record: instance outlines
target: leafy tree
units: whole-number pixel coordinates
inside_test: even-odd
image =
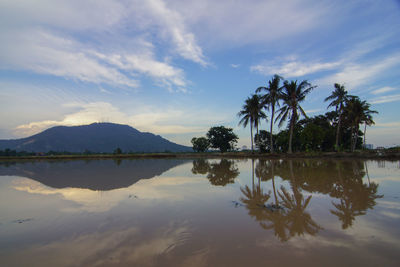
[[[337,83],[334,84],[335,89],[336,90],[332,91],[331,95],[325,98],[325,101],[333,100],[329,103],[328,107],[335,107],[335,109],[338,115],[337,122],[337,129],[336,134],[335,149],[338,150],[339,148],[339,141],[340,131],[342,120],[342,116],[346,102],[349,98],[350,97],[345,89],[344,85],[341,85]]]
[[[198,137],[200,138],[193,137],[195,138],[192,138],[191,142],[193,146],[193,150],[197,152],[204,152],[209,148],[210,144],[210,143],[208,139],[204,137]]]
[[[247,98],[244,105],[243,105],[242,109],[238,114],[238,116],[242,118],[239,122],[239,125],[243,124],[244,128],[245,127],[250,123],[251,140],[251,149],[253,153],[253,126],[256,127],[258,134],[258,129],[259,123],[261,119],[266,118],[266,114],[262,111],[262,105],[261,100],[259,95],[254,94],[252,97]]]
[[[113,153],[114,154],[121,154],[122,152],[122,151],[119,147],[115,149]]]
[[[232,149],[234,148],[235,143],[237,143],[238,137],[234,132],[233,134],[233,129],[231,128],[227,128],[223,126],[216,126],[210,128],[206,135],[210,142],[211,147],[214,148],[219,149],[222,153]]]
[[[299,123],[302,128],[299,134],[301,143],[301,149],[306,150],[306,151],[310,150],[317,151],[315,150],[326,151],[334,149],[335,137],[335,129],[331,124],[331,120],[327,116],[323,115],[319,115],[317,116],[299,121]]]
[[[272,79],[268,82],[268,86],[266,87],[261,87],[257,88],[256,92],[258,93],[265,90],[265,94],[261,97],[263,108],[264,106],[267,110],[271,110],[270,133],[270,152],[272,153],[274,152],[273,139],[273,124],[274,120],[275,108],[277,106],[279,106],[280,95],[283,88],[283,86],[280,86],[281,80],[284,80],[283,79],[280,75],[275,74]]]
[[[296,79],[296,81],[284,81],[284,89],[281,94],[281,98],[283,102],[283,106],[280,108],[279,113],[277,120],[280,119],[279,125],[281,126],[289,117],[289,142],[288,153],[292,153],[292,143],[293,133],[294,127],[300,115],[302,115],[307,118],[307,116],[303,109],[299,104],[304,101],[306,95],[312,91],[316,87],[312,85],[305,80],[298,84]]]
[[[255,139],[256,147],[262,152],[272,151],[271,150],[271,145],[272,143],[270,141],[270,133],[264,130],[260,130],[259,134],[256,134]]]

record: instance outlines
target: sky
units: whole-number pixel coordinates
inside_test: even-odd
[[[334,83],[344,84],[349,93],[369,102],[379,114],[374,116],[375,125],[367,129],[367,142],[379,146],[400,145],[400,1],[392,0],[302,0],[272,1],[262,0],[200,0],[114,0],[0,0],[0,139],[11,139],[29,136],[59,124],[68,126],[104,122],[127,124],[141,131],[152,132],[180,144],[189,145],[192,137],[204,136],[210,127],[220,125],[233,128],[240,138],[237,146],[250,145],[250,130],[238,125],[239,119],[237,115],[245,101],[260,86],[265,86],[275,73],[289,80],[306,80],[317,86],[301,105],[307,114],[311,116],[326,113],[328,103],[323,101],[332,92]],[[263,121],[260,129],[267,129],[270,123]]]

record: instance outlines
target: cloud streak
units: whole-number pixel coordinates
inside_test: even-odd
[[[326,63],[312,62],[302,62],[294,60],[281,64],[270,62],[266,62],[259,64],[251,66],[250,70],[258,73],[264,75],[269,75],[278,74],[284,77],[298,77],[323,71],[337,68],[340,64],[340,62],[330,62]]]
[[[371,94],[376,95],[385,93],[389,92],[394,91],[397,89],[392,87],[387,86],[373,91],[372,90]]]
[[[394,102],[400,101],[400,94],[394,94],[396,95],[391,95],[383,96],[375,98],[374,98],[370,100],[371,104],[380,104]]]

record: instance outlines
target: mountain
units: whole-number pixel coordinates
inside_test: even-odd
[[[112,153],[118,147],[124,152],[163,152],[167,151],[176,152],[184,152],[193,151],[190,147],[179,145],[162,138],[161,136],[146,132],[141,132],[127,125],[116,124],[112,123],[94,123],[89,125],[75,126],[58,126],[50,128],[40,133],[26,138],[11,140],[0,140],[0,150],[10,149],[12,150],[32,152],[64,151],[73,152],[83,152],[86,150],[97,153],[102,152]]]
[[[149,179],[158,176],[172,168],[188,162],[188,160],[176,159],[137,159],[109,160],[77,160],[59,161],[61,160],[49,161],[19,162],[0,162],[0,176],[17,176],[29,178],[37,181],[47,186],[60,189],[70,187],[104,191],[127,187],[142,179]]]

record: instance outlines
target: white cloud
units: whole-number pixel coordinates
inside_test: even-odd
[[[13,32],[9,31],[3,34],[4,40],[0,54],[0,67],[4,69],[10,68],[27,70],[43,74],[48,74],[87,82],[100,83],[132,87],[138,87],[138,82],[134,79],[130,78],[123,74],[117,69],[102,64],[88,54],[84,52],[80,44],[70,39],[58,36],[42,30],[31,30],[25,31]]]
[[[370,100],[371,104],[379,104],[393,102],[400,101],[400,94],[395,94],[397,95],[391,95],[383,96],[375,98],[374,98]]]
[[[153,23],[157,23],[160,28],[162,34],[169,36],[172,40],[175,46],[175,49],[179,55],[186,59],[190,60],[204,66],[208,65],[204,57],[201,47],[196,42],[194,34],[188,31],[185,24],[184,20],[181,15],[181,14],[169,8],[163,0],[149,0],[144,2],[140,1],[136,4],[146,5],[148,11],[151,19]]]
[[[322,109],[312,109],[308,110],[305,110],[306,115],[307,114],[310,114],[317,113],[322,111]]]
[[[320,26],[322,21],[330,21],[326,18],[331,14],[332,6],[324,4],[319,1],[290,0],[284,1],[275,0],[265,1],[254,0],[242,1],[218,1],[208,0],[198,1],[194,0],[180,1],[172,1],[166,0],[171,8],[178,11],[187,23],[192,26],[194,32],[204,40],[206,40],[205,46],[217,46],[221,48],[240,46],[248,44],[261,43],[269,42],[283,38],[296,36]]]
[[[335,83],[346,84],[350,90],[354,88],[367,83],[374,79],[380,74],[388,69],[392,67],[400,64],[400,54],[393,54],[382,59],[382,58],[362,63],[348,62],[344,63],[340,68],[338,72],[320,79],[317,83],[323,85],[331,85]]]
[[[187,83],[184,77],[184,73],[182,69],[176,68],[164,62],[160,62],[154,59],[153,54],[149,51],[138,54],[129,54],[125,55],[115,54],[109,56],[98,53],[95,54],[100,58],[114,65],[123,70],[128,71],[134,71],[145,74],[153,78],[157,81],[159,81],[162,85],[167,87],[170,91],[174,91],[173,88],[177,87],[179,91],[186,92],[186,87]]]
[[[271,62],[264,62],[264,63],[251,66],[251,71],[257,72],[263,75],[269,75],[278,74],[284,77],[298,77],[326,70],[330,70],[336,68],[340,65],[340,62],[330,62],[326,63],[312,62],[307,62],[307,63],[294,60],[292,61],[286,62],[282,64]]]
[[[370,93],[376,95],[385,93],[396,90],[396,88],[391,87],[387,86],[373,91]]]
[[[240,64],[231,64],[229,65],[233,68],[239,68],[240,66]]]
[[[183,70],[175,67],[167,60],[159,61],[157,57],[170,58],[168,47],[172,47],[175,54],[204,66],[208,65],[201,48],[197,43],[194,34],[188,30],[185,21],[179,13],[169,8],[162,0],[140,1],[77,1],[73,0],[69,1],[61,0],[56,2],[43,0],[39,0],[34,3],[16,0],[3,2],[0,15],[5,23],[0,28],[0,33],[3,37],[0,46],[0,69],[26,70],[41,74],[52,75],[80,81],[126,87],[138,87],[141,75],[146,75],[162,86],[171,91],[186,91],[187,82]]]

